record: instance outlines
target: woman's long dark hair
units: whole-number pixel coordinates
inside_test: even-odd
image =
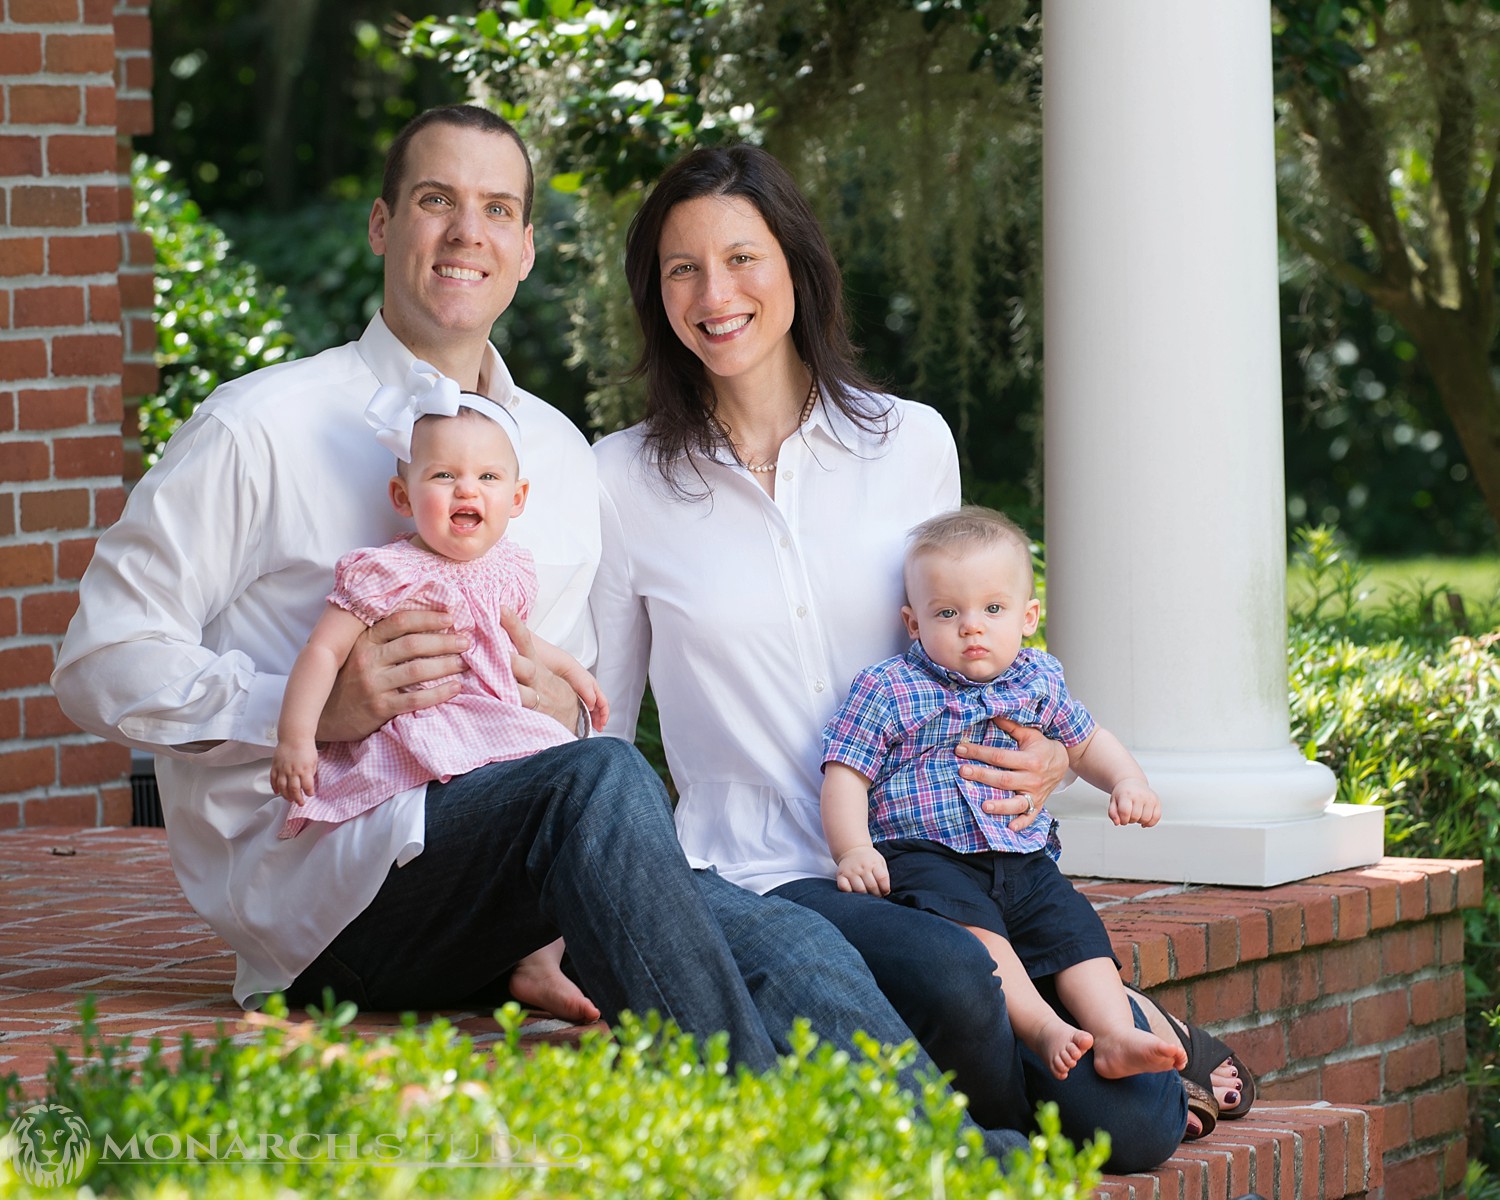
[[[645,442],[648,453],[674,490],[683,491],[677,469],[691,453],[709,454],[723,439],[712,419],[713,393],[705,367],[671,327],[663,305],[658,251],[663,228],[670,213],[680,203],[708,196],[740,196],[753,204],[778,242],[787,260],[795,295],[795,312],[791,332],[798,354],[810,370],[825,399],[862,427],[879,433],[887,430],[890,406],[870,395],[874,386],[862,371],[848,330],[840,269],[813,211],[790,174],[770,153],[748,144],[692,150],[668,168],[631,222],[626,241],[626,275],[643,338],[643,350],[629,377],[646,382]]]

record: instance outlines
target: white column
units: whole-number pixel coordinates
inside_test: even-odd
[[[1044,33],[1045,456],[1048,642],[1065,665],[1073,692],[1137,754],[1164,803],[1164,821],[1153,830],[1110,826],[1101,794],[1079,783],[1049,802],[1063,822],[1063,867],[1070,875],[1263,885],[1372,862],[1383,852],[1383,813],[1380,809],[1331,804],[1335,779],[1325,767],[1307,762],[1290,742],[1287,709],[1284,506],[1269,14],[1264,0],[1048,0]]]

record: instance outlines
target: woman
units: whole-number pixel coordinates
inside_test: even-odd
[[[1058,1099],[1070,1137],[1111,1130],[1117,1170],[1145,1169],[1163,1160],[1181,1139],[1187,1115],[1183,1086],[1172,1072],[1104,1082],[1085,1063],[1061,1083],[1017,1051],[988,955],[966,931],[930,914],[838,890],[819,818],[820,732],[859,668],[901,649],[902,546],[910,526],[959,504],[958,458],[947,426],[931,408],[875,393],[859,371],[843,317],[841,275],[811,209],[784,168],[762,149],[740,146],[693,151],[668,170],[633,221],[627,241],[626,270],[645,345],[636,373],[647,385],[647,419],[598,443],[604,554],[591,599],[600,645],[598,681],[615,708],[606,732],[630,739],[648,673],[659,709],[664,747],[679,794],[676,827],[690,861],[753,891],[786,897],[823,913],[857,947],[898,1011],[941,1067],[952,1072],[980,1125],[1027,1129],[1036,1103]],[[1021,748],[1008,752],[972,750],[962,772],[1022,795],[986,806],[999,813],[1025,812],[1025,792],[1044,797],[1065,774],[1066,754],[1035,731],[1010,727]]]

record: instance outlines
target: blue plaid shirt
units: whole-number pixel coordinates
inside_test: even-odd
[[[1012,793],[960,777],[954,747],[961,741],[1010,749],[1017,744],[989,719],[998,715],[1040,730],[1069,748],[1084,741],[1095,729],[1094,719],[1067,691],[1060,662],[1045,652],[1023,647],[1011,667],[988,683],[980,683],[935,664],[918,640],[904,653],[859,672],[844,703],[823,732],[824,762],[842,762],[872,781],[870,827],[874,842],[902,839],[934,840],[960,853],[1047,851],[1057,858],[1056,841],[1049,836],[1054,822],[1045,807],[1027,829],[1012,832],[1006,825],[1013,817],[986,815],[979,806],[986,800],[1008,797]]]

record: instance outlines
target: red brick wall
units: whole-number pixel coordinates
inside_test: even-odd
[[[1324,876],[1263,891],[1118,883],[1080,883],[1106,922],[1127,980],[1222,1037],[1257,1075],[1262,1099],[1284,1102],[1325,1100],[1334,1104],[1371,1106],[1383,1111],[1385,1196],[1413,1200],[1461,1195],[1466,1161],[1467,1090],[1465,1085],[1464,938],[1460,910],[1480,904],[1482,883],[1480,863],[1388,858],[1374,867]]]
[[[62,716],[47,684],[59,642],[76,604],[75,590],[99,530],[114,521],[123,502],[125,330],[136,336],[141,315],[149,322],[149,244],[142,245],[131,223],[128,174],[130,136],[149,131],[151,62],[148,0],[4,0],[0,29],[0,828],[44,824],[121,824],[130,822],[129,752],[81,734]],[[141,344],[133,341],[130,385],[135,395],[155,387],[152,369],[140,369]]]

